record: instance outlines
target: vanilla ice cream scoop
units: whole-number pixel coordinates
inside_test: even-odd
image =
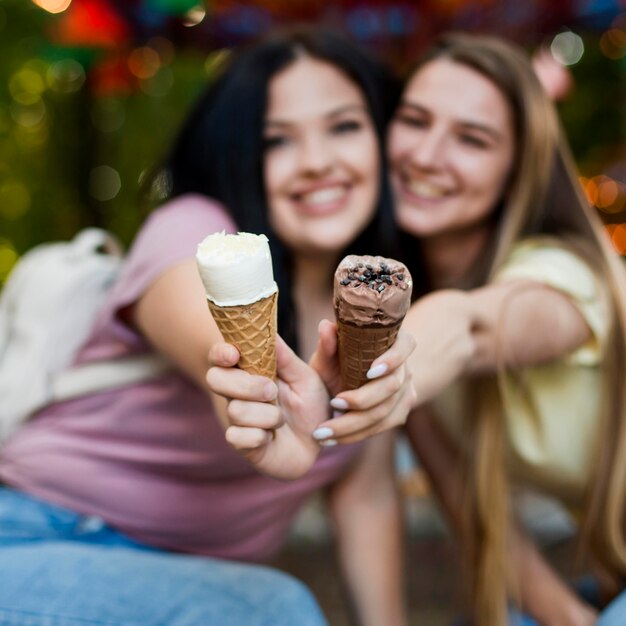
[[[277,286],[273,277],[272,262],[267,236],[248,233],[228,234],[219,231],[208,236],[198,245],[196,257],[199,272],[206,291],[207,298],[215,304],[222,307],[247,305],[256,302],[277,292]]]

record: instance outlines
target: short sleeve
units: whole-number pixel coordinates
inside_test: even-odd
[[[168,202],[151,213],[137,235],[126,257],[121,273],[96,321],[92,335],[78,356],[79,362],[97,359],[114,358],[130,352],[144,351],[148,348],[140,334],[122,322],[117,315],[120,310],[136,302],[151,284],[167,270],[184,261],[195,257],[198,243],[210,233],[224,231],[231,233],[236,232],[235,224],[223,207],[216,202],[200,195],[185,195]]]
[[[527,240],[515,247],[509,258],[495,276],[494,282],[502,282],[515,279],[527,279],[542,283],[567,295],[577,307],[585,319],[593,334],[591,339],[572,353],[567,360],[572,363],[582,365],[595,365],[601,360],[609,331],[610,319],[608,293],[599,278],[581,257],[564,247],[541,240]]]

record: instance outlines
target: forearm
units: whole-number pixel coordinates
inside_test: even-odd
[[[494,284],[470,291],[442,290],[429,295],[414,303],[406,316],[403,328],[413,336],[417,346],[408,361],[414,381],[418,404],[427,403],[454,381],[470,375],[492,373],[503,367],[523,367],[546,363],[570,353],[590,338],[591,331],[581,313],[565,294],[544,285],[526,279]]]
[[[392,464],[387,467],[378,467],[378,477],[366,480],[364,475],[352,477],[335,486],[329,495],[329,502],[337,541],[340,564],[357,618],[359,626],[403,626],[407,623],[404,597],[403,558],[403,532],[401,500],[393,473]],[[392,445],[390,436],[385,433],[367,443],[380,447],[381,443],[388,447]]]
[[[591,626],[596,622],[593,610],[584,604],[550,567],[529,538],[525,536],[519,528],[514,528],[511,539],[512,564],[516,578],[519,582],[519,598],[524,613],[529,614],[543,626]],[[435,417],[425,407],[412,413],[407,424],[407,433],[422,466],[427,472],[446,516],[462,541],[462,495],[464,491],[464,478],[459,450],[447,437],[435,421]]]
[[[516,572],[516,577],[519,582],[520,600],[524,611],[544,626],[593,626],[597,618],[595,611],[581,600],[563,581],[545,560],[531,540],[518,528],[513,528],[511,541],[512,559]]]
[[[473,331],[473,315],[467,293],[455,290],[442,290],[429,295],[413,304],[403,323],[403,329],[412,335],[416,343],[416,348],[408,360],[416,393],[416,406],[430,401],[453,382],[462,377],[469,371],[476,351],[475,338]]]

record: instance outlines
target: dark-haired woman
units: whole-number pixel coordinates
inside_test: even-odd
[[[318,626],[324,620],[306,588],[282,573],[242,562],[266,561],[281,547],[295,514],[314,491],[326,487],[339,543],[339,553],[358,622],[370,626],[404,625],[400,575],[400,513],[393,476],[392,439],[387,433],[362,445],[320,448],[311,433],[330,413],[329,394],[319,375],[279,341],[279,380],[264,388],[268,400],[278,396],[278,405],[259,405],[257,429],[237,429],[237,405],[206,396],[206,354],[222,339],[208,312],[194,260],[197,243],[208,233],[224,230],[264,233],[269,237],[280,291],[279,332],[306,359],[316,350],[319,319],[331,316],[331,273],[342,255],[349,252],[389,254],[393,231],[381,144],[388,109],[381,97],[394,93],[384,71],[352,46],[336,36],[303,32],[273,37],[232,58],[187,119],[164,167],[171,182],[171,201],[154,211],[135,240],[124,271],[78,360],[82,362],[157,350],[177,367],[160,379],[60,403],[41,412],[12,437],[0,454],[0,477],[6,485],[0,492],[0,622],[20,624],[102,623],[181,626],[213,624]],[[362,389],[332,399],[336,409],[349,404],[361,416],[402,423],[412,402],[412,390],[403,368],[412,342],[403,340],[377,362],[376,379]],[[328,383],[332,361],[321,346],[313,360]],[[282,455],[285,440],[296,442],[303,455]],[[247,455],[246,439],[251,433],[263,454]],[[321,330],[327,343],[333,341],[327,327]],[[266,433],[280,419],[274,437]]]

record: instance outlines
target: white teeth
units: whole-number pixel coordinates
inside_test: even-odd
[[[334,187],[322,189],[305,194],[301,198],[302,201],[307,204],[323,204],[333,202],[338,200],[346,194],[346,191],[343,187],[339,186],[338,187]]]
[[[408,187],[411,192],[419,196],[430,199],[437,199],[443,197],[446,193],[444,189],[422,181],[408,181]]]

